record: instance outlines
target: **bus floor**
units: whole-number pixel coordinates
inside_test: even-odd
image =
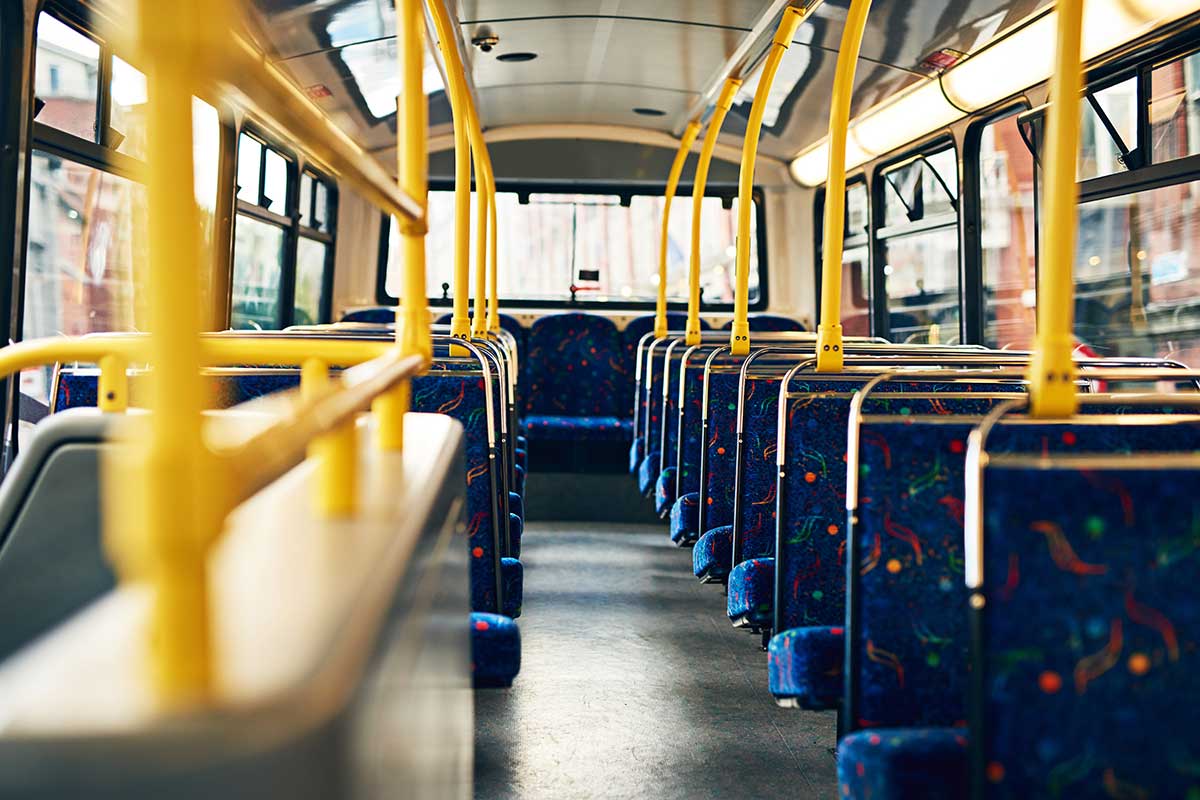
[[[673,547],[661,526],[589,523],[531,522],[522,539],[526,589],[521,619],[522,669],[512,689],[476,692],[475,797],[479,800],[563,798],[832,798],[837,796],[834,757],[835,715],[777,708],[767,690],[766,656],[756,635],[733,629],[724,614],[724,597],[719,587],[699,584],[691,574],[691,551]]]

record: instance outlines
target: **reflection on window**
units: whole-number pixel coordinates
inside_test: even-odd
[[[112,56],[111,101],[109,145],[120,152],[139,159],[145,159],[145,113],[147,98],[146,78],[142,73],[118,57]],[[209,166],[208,171],[215,171]]]
[[[96,129],[98,105],[100,47],[97,43],[43,11],[38,17],[36,63],[35,94],[45,105],[37,115],[37,122],[93,142],[97,142]]]
[[[1081,103],[1082,120],[1080,133],[1081,147],[1077,173],[1079,181],[1113,174],[1127,169],[1116,140],[1107,128],[1089,99],[1084,99]],[[1131,77],[1112,86],[1093,93],[1094,100],[1128,151],[1135,151],[1138,146],[1137,130],[1138,108],[1136,78]]]
[[[146,253],[141,228],[145,218],[145,190],[137,183],[36,150],[32,153],[24,306],[23,339],[135,329],[144,310],[138,306]],[[23,391],[46,400],[48,373],[28,373],[23,379]]]
[[[986,308],[984,343],[990,346],[1024,348],[1031,346],[1035,332],[1036,274],[1034,223],[1034,161],[1020,135],[1016,115],[989,124],[982,132],[979,157],[982,276]]]
[[[321,322],[321,311],[327,252],[327,244],[301,236],[298,243],[293,324],[315,324]]]
[[[272,212],[282,215],[287,214],[288,165],[287,161],[275,151],[269,148],[266,150],[265,171],[262,205]]]
[[[263,145],[257,140],[243,133],[239,136],[237,170],[237,199],[246,201],[257,205],[260,199],[260,180]]]
[[[1200,53],[1194,53],[1186,57],[1155,68],[1151,74],[1151,97],[1149,110],[1152,147],[1152,160],[1157,163],[1200,153]]]
[[[1100,355],[1129,356],[1169,356],[1187,363],[1200,363],[1200,298],[1200,224],[1196,213],[1200,206],[1200,183],[1188,183],[1085,204],[1080,207],[1078,248],[1075,269],[1076,280],[1075,333],[1081,342]]]
[[[280,322],[280,290],[284,253],[284,229],[243,215],[238,215],[236,226],[232,289],[232,304],[231,327],[235,329],[278,329]]]
[[[884,229],[878,233],[882,243],[883,279],[887,301],[891,339],[896,342],[923,341],[950,343],[959,341],[959,248],[956,210],[958,191],[956,156],[954,148],[947,148],[884,171]]]
[[[578,301],[651,302],[656,298],[663,197],[633,196],[630,206],[622,206],[616,196],[573,194],[533,194],[524,206],[513,192],[497,193],[499,292],[503,298],[569,301],[574,286]],[[702,301],[713,305],[733,302],[737,200],[731,209],[724,209],[720,198],[706,197],[702,202],[701,275]],[[686,303],[690,252],[692,205],[689,198],[680,196],[673,205],[669,229],[668,256],[668,299]],[[443,298],[443,283],[453,286],[454,237],[435,234],[427,237],[427,293],[432,298]],[[430,191],[428,217],[430,231],[453,231],[453,191]],[[401,286],[399,233],[393,219],[390,232],[385,291],[395,298]],[[749,302],[755,303],[759,290],[756,223],[752,214]]]
[[[843,250],[842,271],[841,316],[844,336],[870,336],[871,323],[869,299],[869,248],[864,247]]]

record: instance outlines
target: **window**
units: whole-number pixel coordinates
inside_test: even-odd
[[[35,109],[29,179],[28,244],[24,262],[21,335],[23,339],[143,328],[146,315],[143,292],[147,261],[145,230],[145,190],[134,178],[145,154],[144,111],[147,91],[143,74],[94,39],[46,11],[38,15],[35,93],[41,105]],[[217,192],[216,165],[218,158],[220,123],[216,109],[193,97],[193,137],[195,196],[203,217],[205,244],[211,243]],[[49,368],[22,373],[21,391],[46,403],[52,374]],[[110,64],[109,80],[101,86],[101,64]]]
[[[1127,154],[1138,151],[1138,102],[1136,77],[1130,77],[1103,89],[1091,91],[1081,104],[1082,119],[1080,132],[1081,148],[1077,172],[1078,180],[1084,180],[1109,175],[1129,169],[1132,165],[1126,163]]]
[[[845,219],[842,264],[841,320],[844,336],[869,336],[871,331],[869,217],[869,197],[866,182],[861,178],[848,184],[845,199]],[[816,218],[817,252],[816,266],[819,288],[823,266],[824,198],[822,193],[816,205]]]
[[[615,194],[534,192],[520,197],[516,192],[497,192],[499,294],[507,300],[554,304],[575,301],[632,304],[652,304],[656,299],[663,197],[644,194],[623,198]],[[727,305],[733,302],[737,200],[711,196],[702,200],[701,276],[702,302],[707,305]],[[453,191],[430,191],[428,228],[436,233],[427,237],[427,295],[436,303],[450,301],[453,287],[454,237]],[[668,250],[668,299],[677,303],[687,303],[692,207],[688,191],[681,191],[672,206]],[[401,286],[399,231],[393,219],[386,242],[383,299],[394,303]],[[764,305],[759,266],[759,220],[752,214],[750,269],[750,303],[758,308]],[[471,247],[472,271],[476,253]]]
[[[956,155],[953,148],[946,148],[886,169],[880,173],[883,224],[877,232],[883,285],[887,304],[890,338],[896,342],[921,341],[958,342],[960,334],[959,292],[958,187]]]
[[[1035,182],[1033,157],[1022,140],[1016,114],[988,123],[981,132],[979,158],[980,236],[982,275],[985,310],[984,344],[994,347],[1029,348],[1032,344],[1036,328]]]
[[[238,142],[237,175],[237,211],[231,290],[231,327],[237,329],[276,329],[294,324],[313,324],[328,321],[334,237],[335,192],[330,181],[307,169],[297,173],[295,160],[252,132],[241,132]]]
[[[1200,52],[1185,57],[1154,68],[1151,73],[1151,95],[1149,111],[1153,162],[1160,163],[1200,153]]]

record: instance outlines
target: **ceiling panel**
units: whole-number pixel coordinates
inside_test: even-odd
[[[601,84],[548,84],[538,85],[490,87],[479,91],[480,115],[491,127],[524,124],[587,123],[632,126],[662,130],[663,118],[649,118],[633,113],[632,108],[643,106],[662,109],[669,115],[684,111],[696,95],[690,93]]]
[[[534,17],[556,17],[598,15],[657,19],[709,26],[723,26],[749,30],[756,17],[767,4],[762,0],[625,0],[459,0],[459,19],[465,24],[475,24],[488,21],[522,19]]]

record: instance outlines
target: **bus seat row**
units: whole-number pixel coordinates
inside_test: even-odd
[[[458,420],[465,430],[466,530],[470,569],[471,605],[474,614],[492,615],[471,620],[474,671],[477,686],[509,685],[519,669],[519,631],[511,620],[520,615],[523,592],[523,568],[518,558],[523,524],[523,499],[509,478],[521,470],[510,462],[512,449],[504,445],[504,389],[500,348],[491,349],[485,340],[475,340],[463,346],[471,351],[471,359],[448,357],[448,337],[435,338],[435,358],[428,373],[413,380],[413,411],[446,414]],[[292,368],[243,368],[211,371],[207,378],[218,408],[298,386],[300,372]],[[95,405],[97,374],[94,370],[63,367],[57,371],[53,410]],[[131,375],[131,395],[137,396],[138,373]],[[356,328],[353,336],[369,336],[368,332]],[[333,327],[328,335],[347,335]],[[490,617],[508,618],[508,624]]]

